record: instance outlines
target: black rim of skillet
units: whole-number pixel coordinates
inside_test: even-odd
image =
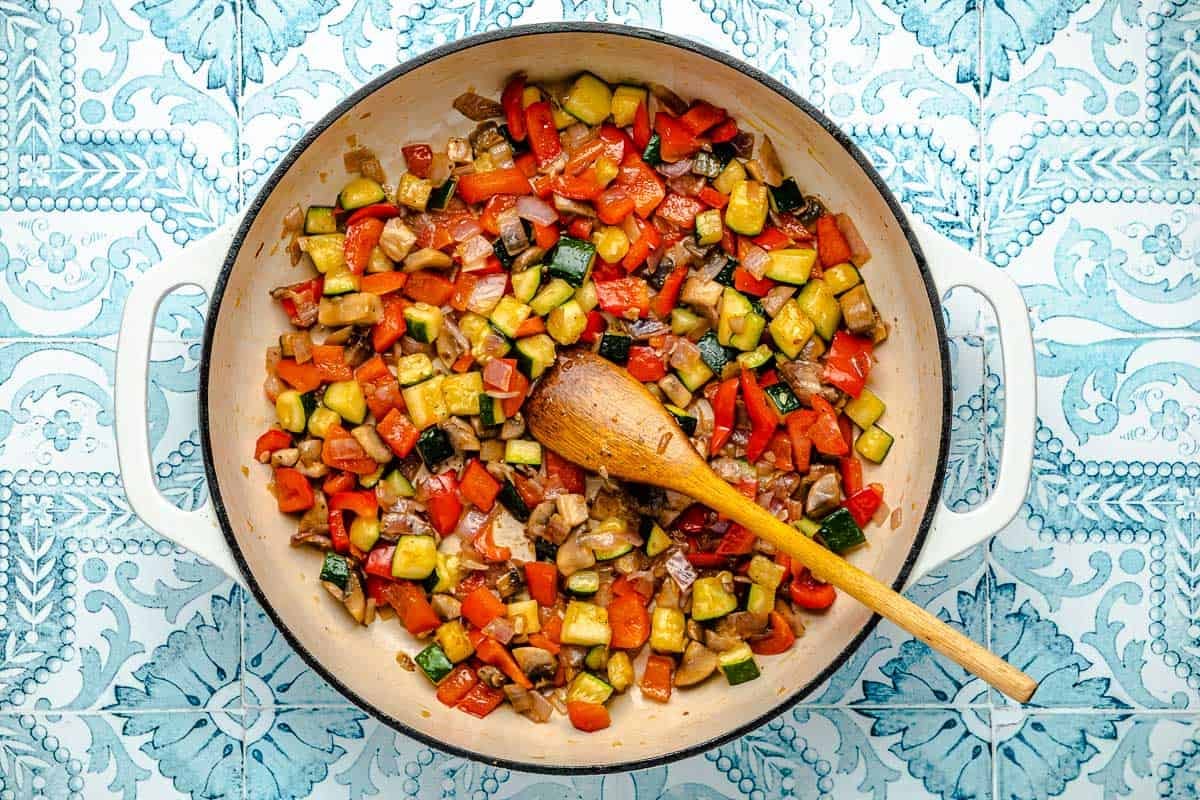
[[[707,751],[761,727],[809,695],[845,663],[882,619],[874,613],[856,637],[810,682],[747,723],[695,745],[671,750],[650,758],[596,766],[565,766],[495,758],[441,741],[394,718],[344,684],[309,651],[274,609],[244,558],[222,500],[216,470],[211,457],[211,427],[208,412],[208,390],[213,336],[227,282],[254,219],[280,180],[309,145],[344,114],[376,90],[414,70],[451,54],[496,41],[539,35],[570,33],[615,35],[652,41],[701,55],[736,70],[781,95],[816,122],[837,141],[858,164],[885,201],[912,250],[931,305],[942,372],[942,426],[935,474],[924,514],[912,546],[892,587],[901,590],[924,544],[931,522],[940,500],[949,440],[951,395],[948,349],[939,298],[923,253],[899,203],[864,154],[843,131],[824,114],[786,86],[753,66],[705,45],[654,30],[613,24],[582,22],[559,22],[525,25],[471,36],[427,51],[391,69],[348,96],[307,131],[284,156],[247,209],[216,282],[207,315],[200,371],[199,413],[205,472],[215,513],[229,547],[252,593],[288,642],[311,668],[360,708],[395,729],[431,747],[464,758],[516,770],[548,774],[600,774],[648,768],[673,762]]]

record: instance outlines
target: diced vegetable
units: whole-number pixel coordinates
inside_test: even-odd
[[[737,599],[734,594],[723,587],[723,578],[720,575],[716,576],[699,578],[692,585],[692,618],[699,621],[704,621],[717,618],[736,610],[737,606]],[[728,581],[732,586],[732,575],[725,573]]]
[[[392,564],[392,577],[414,580],[421,580],[433,573],[437,563],[437,547],[433,536],[415,535],[403,535],[397,542]]]
[[[611,639],[611,629],[608,623],[608,610],[594,604],[576,600],[572,600],[567,606],[560,636],[562,643],[587,646],[600,645],[607,646]]]
[[[860,434],[855,443],[855,451],[864,458],[874,463],[882,463],[889,453],[894,440],[892,435],[876,425],[872,424]]]
[[[752,652],[747,644],[743,643],[718,655],[718,664],[730,685],[737,685],[758,678],[760,673]]]
[[[650,641],[651,648],[659,652],[667,652],[682,653],[685,648],[685,640],[686,620],[682,611],[676,608],[656,607],[652,615]]]

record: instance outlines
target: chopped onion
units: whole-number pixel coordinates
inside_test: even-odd
[[[591,218],[595,216],[595,210],[590,205],[575,201],[558,194],[554,194],[554,206],[557,211],[574,215]]]
[[[668,187],[674,192],[678,194],[690,197],[694,197],[700,194],[705,185],[705,180],[702,176],[690,175],[676,177],[668,179]]]
[[[488,148],[488,154],[492,159],[494,164],[499,168],[507,168],[514,165],[512,149],[508,142],[502,140]]]
[[[534,195],[523,195],[518,198],[515,207],[519,217],[544,226],[555,224],[558,220],[558,215],[552,206]]]
[[[627,543],[635,547],[640,546],[644,540],[637,534],[622,528],[622,530],[586,530],[579,533],[577,537],[578,544],[596,550],[610,550],[623,543]]]
[[[467,512],[463,514],[454,530],[455,533],[461,536],[466,540],[473,540],[486,525],[489,518],[487,514],[475,508],[471,508]]]
[[[284,230],[289,232],[298,231],[302,228],[304,220],[304,213],[300,206],[296,204],[283,219],[283,224]]]
[[[673,368],[681,370],[685,370],[694,367],[702,358],[700,351],[696,344],[685,338],[680,337],[671,355],[670,363]]]
[[[681,591],[687,591],[696,579],[697,574],[694,568],[680,549],[676,548],[665,562],[666,571],[673,579]]]
[[[449,231],[454,241],[460,243],[472,238],[482,233],[483,229],[479,223],[474,217],[466,216],[462,216],[455,220],[451,225]]]
[[[490,397],[497,399],[509,399],[515,397],[521,396],[523,393],[519,391],[504,391],[489,389],[485,393]]]
[[[273,374],[268,374],[264,381],[263,387],[265,395],[273,404],[280,394],[287,388],[279,378]]]
[[[493,246],[484,236],[477,234],[461,243],[456,249],[459,258],[465,264],[481,263],[494,253]]]
[[[563,147],[570,151],[575,151],[590,138],[591,132],[588,126],[580,121],[567,127],[561,134]]]
[[[299,333],[286,334],[293,352],[293,356],[296,362],[302,364],[312,360],[313,352],[313,343],[308,331],[297,332]]]
[[[478,360],[483,363],[492,358],[499,358],[504,356],[508,351],[510,346],[506,338],[497,332],[489,330],[484,336],[479,346],[481,356]]]
[[[531,710],[533,704],[532,695],[533,693],[514,683],[504,685],[503,690],[514,711],[524,714]]]
[[[265,354],[265,365],[268,373],[274,374],[276,366],[282,358],[281,348],[278,346],[267,347]]]
[[[769,264],[769,254],[765,249],[753,244],[749,244],[746,248],[741,260],[741,265],[757,279],[762,279]]]
[[[434,186],[441,186],[450,175],[451,171],[451,164],[448,156],[444,153],[435,153],[432,159],[429,170],[429,179]]]
[[[539,692],[532,691],[528,693],[531,701],[531,707],[524,714],[535,723],[545,723],[549,721],[553,713],[554,708],[548,700]]]
[[[658,172],[670,178],[680,177],[686,175],[690,172],[694,162],[692,158],[685,158],[672,163],[660,163],[656,168]],[[699,181],[703,182],[705,179],[701,176]]]
[[[504,210],[498,217],[497,222],[501,241],[505,249],[510,256],[515,256],[529,247],[529,241],[523,224],[515,208]]]
[[[759,158],[764,169],[764,182],[771,186],[779,186],[783,182],[784,176],[783,168],[778,155],[769,136],[764,134],[759,154]]]
[[[737,156],[744,158],[750,157],[753,153],[755,138],[754,134],[748,131],[740,131],[730,142]]]
[[[777,315],[787,300],[791,298],[796,292],[796,286],[780,285],[772,288],[762,300],[761,303],[768,316],[773,317]]]
[[[641,229],[637,222],[637,218],[635,214],[628,214],[623,221],[621,226],[631,244],[637,242],[641,236]]]
[[[486,625],[481,632],[503,644],[507,645],[515,635],[515,630],[512,622],[507,616],[498,616]]]
[[[640,340],[646,340],[656,336],[666,334],[669,330],[669,326],[658,320],[648,318],[644,320],[636,320],[631,322],[629,326],[630,331],[634,338]]]

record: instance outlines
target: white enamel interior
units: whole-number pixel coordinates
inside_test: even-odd
[[[295,204],[328,203],[346,179],[341,157],[352,139],[376,150],[391,176],[402,173],[401,144],[411,141],[443,142],[449,134],[465,135],[472,124],[451,110],[450,99],[468,87],[497,98],[505,77],[518,70],[544,77],[545,65],[554,65],[557,77],[587,68],[610,80],[661,81],[686,98],[701,97],[727,108],[743,124],[770,133],[788,172],[796,175],[805,191],[819,193],[832,209],[850,212],[875,256],[863,271],[874,299],[893,329],[871,379],[875,391],[889,404],[883,423],[897,438],[885,466],[868,470],[867,480],[885,483],[889,505],[901,508],[901,525],[871,528],[869,545],[851,559],[890,585],[911,553],[934,478],[943,418],[942,376],[933,311],[917,264],[897,221],[867,175],[831,135],[788,100],[735,69],[707,57],[655,41],[597,32],[567,32],[530,35],[482,44],[416,68],[363,99],[307,147],[272,192],[248,232],[225,288],[213,339],[207,411],[219,492],[245,561],[271,607],[303,647],[348,689],[384,714],[434,740],[490,758],[546,766],[607,768],[667,755],[729,733],[764,715],[811,682],[837,659],[871,617],[863,607],[843,596],[824,617],[813,617],[807,633],[787,655],[761,659],[762,678],[733,689],[718,677],[698,689],[678,690],[668,705],[647,702],[635,688],[611,704],[612,727],[591,735],[575,732],[563,717],[540,727],[503,708],[482,721],[439,704],[425,677],[397,667],[396,652],[415,653],[415,643],[394,621],[361,628],[318,586],[319,553],[288,546],[296,520],[279,514],[267,489],[268,471],[252,459],[253,440],[275,417],[262,392],[263,353],[287,324],[268,290],[304,277],[309,267],[292,268],[280,242],[281,220]]]

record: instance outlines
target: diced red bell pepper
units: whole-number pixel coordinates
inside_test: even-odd
[[[419,584],[405,580],[397,580],[385,588],[388,603],[395,611],[408,632],[417,635],[434,630],[440,626],[441,620],[430,604],[424,590]]]
[[[527,138],[527,133],[523,102],[523,95],[525,87],[525,78],[524,74],[517,74],[505,87],[501,96],[501,104],[504,110],[506,122],[510,136],[514,141],[521,142]]]
[[[552,450],[546,448],[543,453],[543,463],[546,474],[546,488],[557,485],[569,493],[582,494],[585,490],[585,474],[582,468],[562,457]]]
[[[774,456],[776,469],[790,471],[794,470],[793,445],[789,435],[785,430],[777,430],[771,437],[768,448]]]
[[[743,369],[740,376],[740,382],[744,402],[752,423],[751,437],[747,445],[746,457],[753,464],[764,451],[778,423],[778,416],[769,403],[752,370]]]
[[[559,238],[559,233],[558,226],[554,224],[548,225],[542,225],[534,222],[534,230],[535,242],[538,247],[548,250],[556,244]]]
[[[312,363],[317,367],[323,382],[348,381],[353,375],[353,370],[344,360],[344,347],[339,345],[314,345],[312,349]]]
[[[728,196],[720,192],[711,186],[706,184],[701,189],[698,195],[700,201],[711,208],[722,209],[728,204],[729,200]]]
[[[515,378],[519,373],[515,359],[497,358],[490,361],[483,367],[482,378],[486,386],[502,392],[507,392],[512,388]]]
[[[609,281],[596,281],[595,286],[599,306],[605,311],[627,319],[633,315],[629,312],[636,312],[636,318],[643,318],[648,315],[650,301],[648,284],[644,279],[631,276]]]
[[[766,278],[756,278],[745,267],[739,266],[734,269],[734,286],[738,291],[758,297],[765,296],[776,284],[773,280]]]
[[[531,597],[542,606],[551,607],[557,602],[557,595],[558,573],[556,564],[545,562],[527,562],[524,567],[526,581]]]
[[[643,152],[649,142],[651,135],[651,126],[647,103],[644,101],[639,103],[636,109],[632,127],[632,140],[637,152]]]
[[[382,360],[378,355],[360,367],[356,373],[356,379],[361,385],[365,400],[373,416],[378,420],[382,420],[393,410],[404,410],[405,406],[399,385],[395,377],[383,366],[384,374],[378,375],[369,379],[365,378],[360,374],[365,366],[377,361],[382,365]]]
[[[661,242],[661,237],[657,229],[654,225],[635,216],[634,221],[639,231],[638,239],[631,241],[629,250],[620,265],[628,272],[632,272],[642,265],[653,251]]]
[[[846,455],[849,451],[849,447],[838,425],[838,418],[836,410],[823,398],[815,394],[810,401],[817,416],[809,428],[808,435],[816,449],[823,454],[837,456]]]
[[[861,461],[855,456],[850,455],[839,458],[839,467],[841,475],[843,492],[848,497],[856,494],[863,489],[863,470]]]
[[[274,474],[274,489],[279,511],[287,513],[304,511],[312,507],[315,501],[315,494],[311,485],[306,477],[296,469],[287,467],[276,467]]]
[[[541,502],[544,497],[544,493],[542,489],[538,484],[517,472],[512,479],[519,495],[529,508],[533,508]]]
[[[662,159],[667,162],[674,162],[690,156],[697,152],[700,147],[700,142],[692,132],[677,118],[661,111],[655,114],[654,127],[660,138],[660,154]]]
[[[474,670],[466,664],[459,664],[437,685],[436,698],[444,705],[454,707],[464,700],[471,690],[479,682]]]
[[[605,143],[604,156],[619,164],[623,160],[625,153],[633,151],[634,144],[631,138],[622,129],[606,122],[600,129],[599,138]]]
[[[364,565],[364,571],[370,576],[391,579],[392,575],[391,571],[395,550],[395,545],[380,544],[371,550]]]
[[[525,151],[514,157],[514,163],[526,177],[531,179],[531,184],[535,194],[541,195],[537,183],[533,180],[537,175],[537,164],[536,159],[531,152]]]
[[[433,156],[432,148],[428,144],[420,143],[403,146],[401,149],[408,171],[420,178],[424,179],[428,178]]]
[[[648,218],[663,200],[666,194],[664,184],[659,176],[635,154],[627,154],[615,180],[616,184],[623,187],[634,200],[636,213],[644,219]]]
[[[384,295],[401,290],[407,281],[407,273],[396,271],[391,271],[364,275],[360,280],[360,291],[380,295]]]
[[[526,689],[533,689],[533,684],[520,668],[511,654],[505,647],[493,639],[485,637],[476,647],[476,655],[485,663],[498,668],[511,680]]]
[[[372,342],[374,350],[378,353],[387,351],[406,333],[406,321],[404,317],[404,310],[408,303],[401,297],[395,294],[389,294],[382,297],[383,315],[381,321],[372,328]]]
[[[775,655],[788,651],[796,640],[795,634],[783,615],[775,611],[769,611],[769,635],[763,638],[750,641],[751,649],[757,655]]]
[[[404,294],[416,302],[424,302],[437,307],[448,304],[454,293],[454,284],[446,278],[439,274],[430,270],[420,270],[409,274],[409,279],[404,289]]]
[[[378,468],[378,464],[369,457],[353,437],[341,425],[331,425],[326,434],[322,449],[322,461],[330,468],[344,470],[359,475],[370,474]],[[345,444],[335,444],[344,440]]]
[[[816,226],[818,253],[822,267],[828,268],[850,260],[851,254],[851,249],[844,236],[838,227],[835,216],[827,214],[817,219]]]
[[[860,528],[865,527],[870,521],[882,503],[882,487],[877,484],[872,484],[854,493],[850,493],[843,505],[850,513]]]
[[[643,694],[648,699],[663,703],[668,702],[670,698],[674,662],[668,657],[660,655],[651,655],[648,659],[644,670],[640,686]]]
[[[505,212],[515,207],[517,197],[512,194],[496,194],[488,199],[478,219],[480,226],[487,232],[494,236],[500,235],[499,218]]]
[[[507,606],[492,590],[484,586],[480,586],[469,593],[462,601],[461,612],[464,618],[477,628],[482,629],[494,619],[507,614]]]
[[[317,321],[318,304],[323,292],[324,276],[318,276],[310,280],[290,285],[286,296],[281,297],[280,302],[293,326],[305,328],[310,327]]]
[[[623,278],[627,275],[618,264],[611,263],[598,258],[595,262],[591,275],[593,282],[604,282],[616,280]]]
[[[327,520],[329,531],[329,535],[332,546],[335,551],[342,554],[348,553],[350,549],[350,542],[348,532],[345,524],[344,513],[340,511],[332,511],[328,513]]]
[[[367,217],[357,221],[352,225],[347,226],[344,243],[344,254],[347,267],[350,272],[356,275],[362,275],[369,261],[372,249],[379,243],[384,227],[384,222],[378,218]]]
[[[553,194],[552,189],[552,176],[545,174],[534,174],[530,179],[530,184],[534,195],[544,200],[549,200]],[[536,159],[532,159],[532,154],[528,154],[533,162],[536,170]]]
[[[715,549],[715,553],[724,556],[746,555],[752,552],[757,538],[754,533],[738,524],[732,523]]]
[[[835,386],[856,398],[861,394],[873,364],[873,343],[871,339],[854,335],[840,330],[835,334],[826,358],[822,376],[824,381]]]
[[[322,485],[322,490],[326,495],[330,495],[340,492],[353,490],[358,483],[357,478],[354,474],[346,472],[339,471],[335,472],[331,472]]]
[[[780,212],[774,215],[773,219],[777,227],[794,243],[810,243],[814,236],[794,214]]]
[[[255,460],[263,461],[263,456],[292,446],[292,438],[289,433],[276,427],[265,432],[255,442]]]
[[[364,219],[369,218],[379,219],[384,221],[400,215],[401,211],[399,207],[392,203],[383,202],[369,205],[355,210],[345,221],[347,229]]]
[[[458,709],[478,718],[484,718],[493,711],[503,702],[505,695],[501,690],[493,688],[481,682],[477,682],[457,705]]]
[[[425,483],[424,492],[427,497],[426,503],[431,523],[437,532],[444,536],[453,531],[462,512],[462,504],[459,498],[457,476],[453,470],[447,470],[441,474],[429,477]]]
[[[590,344],[598,340],[607,328],[607,321],[601,312],[593,310],[588,312],[587,317],[587,323],[584,331],[581,335],[580,340],[585,343]]]
[[[310,361],[304,364],[299,364],[293,359],[285,358],[276,363],[275,368],[276,375],[287,384],[300,393],[306,393],[312,391],[320,386],[322,382],[321,372],[317,366]]]
[[[735,419],[736,402],[739,384],[739,378],[730,378],[721,382],[711,401],[713,406],[714,416],[714,430],[710,442],[710,453],[718,453],[728,440],[733,430]]]
[[[465,203],[476,204],[498,194],[523,195],[530,194],[532,190],[529,180],[517,166],[482,172],[476,172],[460,176],[456,189],[457,194]],[[554,138],[557,142],[557,133]]]
[[[609,225],[618,225],[634,211],[634,201],[622,186],[613,186],[602,191],[595,197],[594,206],[601,221]]]
[[[688,269],[686,265],[679,265],[670,273],[664,282],[662,287],[652,301],[651,307],[656,316],[661,320],[665,321],[677,304],[681,288],[688,274]]]
[[[800,572],[796,574],[790,585],[789,592],[791,598],[794,603],[802,608],[809,610],[822,610],[831,606],[836,597],[836,590],[832,585],[816,580],[807,568],[801,568]]]
[[[529,391],[531,385],[529,380],[522,373],[518,372],[513,378],[508,391],[517,393],[515,395],[502,399],[502,410],[506,418],[511,417],[518,413]]]
[[[727,116],[725,109],[714,106],[704,101],[696,101],[678,120],[693,134],[699,136],[725,120]]]
[[[704,206],[698,199],[673,193],[668,193],[656,211],[657,217],[685,230],[690,230],[694,228],[696,215],[704,210]]]
[[[577,729],[584,732],[595,732],[609,727],[611,723],[610,715],[607,709],[603,704],[584,701],[569,701],[567,705],[568,716],[573,726]]]
[[[571,153],[564,169],[564,173],[569,176],[576,176],[591,167],[600,156],[604,154],[606,147],[605,142],[599,137],[587,140]]]
[[[689,562],[694,566],[701,569],[708,569],[723,568],[727,566],[729,561],[729,557],[715,553],[705,552],[692,552],[685,555]]]
[[[789,247],[791,244],[791,239],[778,228],[768,224],[760,234],[751,240],[754,244],[768,251]]]
[[[790,413],[785,420],[789,438],[792,444],[792,451],[793,469],[797,472],[807,472],[809,468],[811,459],[812,442],[808,434],[809,429],[815,420],[816,414],[810,410],[802,409]]]
[[[837,419],[839,430],[848,448],[852,448],[854,443],[853,432],[853,425],[850,419],[843,414],[839,414]]]
[[[708,137],[712,143],[720,143],[730,141],[738,135],[738,129],[736,121],[732,119],[726,119],[709,132]]]
[[[610,647],[618,649],[635,649],[641,647],[649,637],[651,629],[651,621],[645,602],[639,594],[633,593],[613,598],[608,607],[609,623],[612,631]]]
[[[678,515],[672,524],[675,529],[686,534],[697,534],[706,527],[710,512],[706,507],[695,502]]]
[[[585,240],[590,239],[593,228],[593,223],[591,218],[585,217],[574,217],[567,225],[567,231],[570,236],[578,239]]]
[[[463,473],[460,486],[460,492],[465,499],[484,512],[490,512],[501,489],[501,485],[486,469],[478,458],[474,458],[468,464]]]
[[[518,339],[539,334],[545,332],[546,328],[544,318],[537,316],[530,316],[520,324],[514,332],[514,338]]]
[[[645,346],[636,346],[629,349],[629,357],[626,368],[635,379],[644,382],[657,381],[666,375],[666,364],[662,354],[651,347]]]
[[[527,131],[530,147],[540,165],[548,164],[558,157],[562,150],[550,103],[544,100],[529,105],[524,109]]]
[[[378,504],[374,490],[363,490],[361,491],[341,491],[330,496],[328,506],[331,511],[349,510],[358,517],[375,517],[378,512]]]

